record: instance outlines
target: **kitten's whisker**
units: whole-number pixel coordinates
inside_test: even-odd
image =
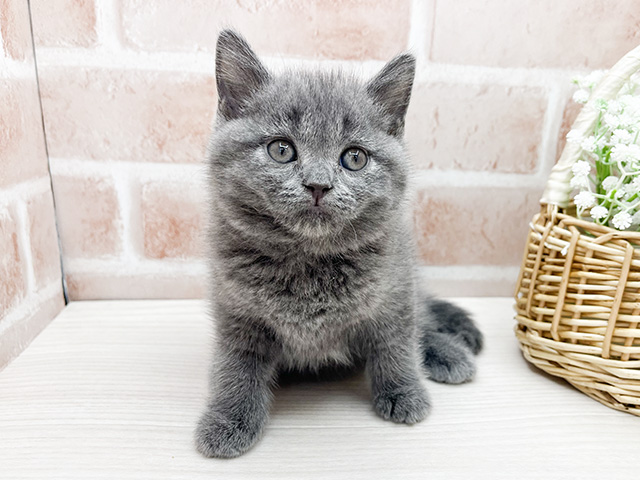
[[[358,241],[358,239],[357,232],[354,226],[350,220],[347,220],[347,221],[353,230],[355,238],[356,244]]]

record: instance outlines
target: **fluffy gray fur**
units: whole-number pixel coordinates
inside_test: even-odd
[[[196,431],[197,450],[208,457],[235,457],[247,451],[259,439],[267,421],[272,389],[282,371],[312,371],[364,364],[370,384],[374,410],[384,419],[411,424],[423,420],[431,405],[421,379],[422,370],[439,382],[458,383],[470,380],[475,372],[474,354],[481,349],[482,335],[462,309],[424,295],[416,281],[414,247],[407,190],[409,158],[402,140],[404,121],[414,77],[415,61],[411,55],[399,55],[368,83],[340,72],[325,73],[293,71],[276,76],[266,70],[246,42],[233,31],[223,31],[217,43],[216,70],[219,97],[218,116],[210,144],[210,177],[213,213],[210,242],[212,274],[211,297],[216,330],[215,360],[212,370],[210,399]],[[298,159],[288,164],[277,163],[267,153],[266,144],[281,137],[294,144]],[[349,171],[340,165],[341,152],[356,146],[368,152],[369,162],[361,171]],[[307,185],[325,185],[327,192],[316,207]]]

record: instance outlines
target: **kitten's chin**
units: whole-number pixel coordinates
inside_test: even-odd
[[[334,235],[340,227],[336,225],[337,221],[336,217],[330,210],[325,207],[310,206],[310,207],[301,212],[288,227],[297,234],[309,238],[319,238]]]

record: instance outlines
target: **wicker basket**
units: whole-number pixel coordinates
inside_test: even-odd
[[[571,166],[580,156],[580,147],[569,142],[551,173],[541,201],[542,209],[531,222],[516,292],[516,335],[526,359],[548,373],[565,379],[581,391],[610,407],[640,416],[640,233],[622,232],[576,218],[569,201],[570,193]],[[612,99],[631,75],[640,69],[640,46],[630,52],[613,67],[592,94],[591,99]],[[598,113],[588,103],[575,121],[573,129],[584,134],[593,128]]]

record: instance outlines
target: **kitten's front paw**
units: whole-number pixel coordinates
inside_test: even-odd
[[[226,458],[233,458],[241,455],[251,448],[261,436],[263,422],[252,422],[248,419],[240,419],[226,418],[220,414],[208,411],[202,417],[198,425],[195,437],[196,447],[201,454],[207,457]]]
[[[419,384],[406,387],[396,387],[381,391],[374,395],[374,408],[379,415],[386,420],[390,420],[399,423],[414,424],[424,419],[430,410],[430,403],[425,389]]]

